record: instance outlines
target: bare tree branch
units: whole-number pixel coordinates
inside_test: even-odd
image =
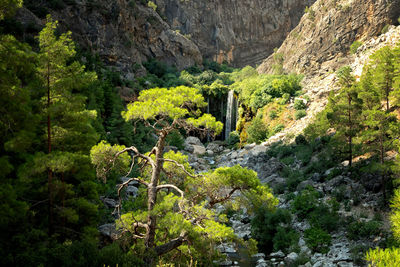
[[[164,162],[169,162],[173,163],[177,166],[181,168],[187,175],[193,178],[199,177],[202,175],[194,175],[190,173],[185,169],[184,165],[177,162],[177,161],[170,159],[163,159]]]
[[[137,156],[146,160],[151,164],[154,169],[155,167],[155,163],[151,157],[145,155],[140,153],[136,147],[132,146],[127,148],[126,148],[116,154],[115,157],[116,158],[123,153],[130,151],[133,151]]]
[[[180,194],[183,199],[184,196],[184,192],[176,186],[171,184],[162,184],[164,185],[159,185],[157,186],[157,190],[160,190],[166,188],[171,188],[176,190]]]

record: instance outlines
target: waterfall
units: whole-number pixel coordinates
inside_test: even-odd
[[[231,127],[232,125],[232,118],[234,111],[233,109],[235,108],[234,105],[234,94],[233,90],[230,90],[228,94],[227,103],[226,119],[225,128],[225,140],[227,140],[232,129]]]

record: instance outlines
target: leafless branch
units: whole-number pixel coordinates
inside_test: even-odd
[[[181,164],[174,160],[170,159],[163,159],[164,162],[169,162],[173,163],[177,166],[181,168],[187,175],[193,178],[195,178],[200,176],[202,175],[194,175],[188,172],[185,168],[183,164]]]
[[[171,184],[162,184],[164,185],[159,185],[157,186],[157,190],[160,190],[166,188],[170,188],[174,189],[180,194],[183,199],[184,195],[184,192],[176,186]]]

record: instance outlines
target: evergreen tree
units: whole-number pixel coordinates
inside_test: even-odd
[[[342,68],[337,72],[338,84],[340,85],[341,89],[338,95],[330,97],[328,109],[330,110],[327,115],[332,127],[336,129],[336,138],[340,139],[344,139],[347,144],[346,154],[348,154],[349,166],[352,166],[354,139],[361,129],[361,122],[360,120],[362,100],[358,98],[357,92],[358,88],[355,83],[355,79],[353,75],[350,67],[347,66]]]
[[[88,200],[95,199],[96,195],[93,182],[94,177],[91,173],[89,151],[98,139],[98,135],[91,124],[96,115],[95,111],[85,110],[85,98],[77,93],[97,78],[94,73],[85,72],[84,67],[76,61],[71,60],[76,52],[69,32],[58,37],[54,34],[58,24],[48,16],[46,25],[39,35],[39,44],[40,48],[39,57],[38,72],[43,82],[46,93],[43,100],[47,124],[47,154],[35,153],[32,172],[38,174],[47,171],[47,178],[49,206],[49,219],[48,226],[50,235],[54,233],[54,226],[59,226],[64,234],[68,226],[72,229],[83,229],[88,225],[93,225],[96,212],[96,206]],[[56,211],[57,219],[53,218]]]
[[[179,257],[183,258],[182,264],[192,257],[205,264],[211,264],[216,258],[214,244],[234,238],[232,229],[216,221],[217,215],[211,210],[215,205],[228,201],[236,191],[240,190],[244,199],[256,206],[265,205],[272,210],[276,202],[268,187],[262,186],[255,172],[238,166],[230,168],[219,168],[199,176],[194,174],[187,161],[187,157],[179,153],[170,152],[164,153],[165,144],[168,134],[180,128],[187,130],[196,130],[206,135],[208,131],[219,133],[224,125],[208,114],[200,115],[199,109],[206,105],[203,98],[196,89],[183,86],[174,88],[158,88],[142,91],[137,101],[128,105],[128,110],[122,114],[126,120],[142,120],[147,126],[152,128],[158,139],[157,144],[147,153],[142,153],[134,146],[129,147],[117,153],[116,157],[127,152],[132,153],[133,157],[129,173],[135,165],[141,168],[139,175],[130,179],[122,184],[118,190],[119,195],[124,186],[133,181],[139,182],[144,189],[139,197],[142,201],[136,204],[138,208],[121,216],[117,223],[122,230],[135,240],[134,250],[142,252],[146,262],[150,267],[155,263],[157,258],[169,259],[173,258],[176,264]],[[111,147],[105,148],[104,142],[93,148],[91,154],[93,162],[97,164],[100,176],[104,176],[101,172],[109,169],[110,165],[123,166],[123,162],[107,160],[107,151],[112,151]],[[103,153],[104,161],[99,161]]]

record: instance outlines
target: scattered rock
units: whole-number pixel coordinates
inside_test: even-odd
[[[279,251],[271,253],[270,256],[272,258],[284,258],[285,256],[285,255],[280,249]]]

